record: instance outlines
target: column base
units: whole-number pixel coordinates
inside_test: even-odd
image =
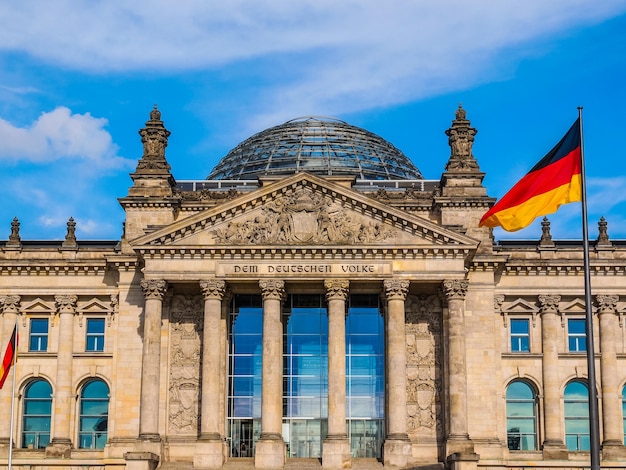
[[[602,443],[601,450],[603,460],[622,460],[626,458],[626,447],[618,440],[606,440]]]
[[[127,452],[123,455],[126,462],[126,470],[155,470],[159,462],[159,456],[153,453],[149,452]]]
[[[284,467],[286,459],[286,444],[280,435],[276,438],[270,437],[261,437],[256,445],[255,456],[255,468],[274,469]]]
[[[347,436],[329,436],[323,441],[322,452],[322,467],[335,469],[350,468],[352,465],[350,448],[350,444]]]
[[[562,441],[558,440],[545,440],[542,447],[543,453],[543,458],[546,460],[568,460],[569,456],[569,452],[567,448]]]
[[[225,461],[225,442],[221,439],[201,439],[196,443],[193,464],[194,468],[221,468]]]
[[[462,435],[451,435],[447,437],[446,444],[446,455],[450,456],[455,455],[463,456],[468,455],[468,456],[475,455],[474,451],[474,447],[473,443],[467,434]]]
[[[46,458],[56,458],[67,459],[71,457],[72,443],[70,439],[57,438],[53,438],[51,442],[45,449],[45,454]]]
[[[476,470],[477,466],[480,456],[473,452],[469,453],[454,453],[449,455],[447,459],[447,467],[451,470]]]
[[[407,435],[403,434],[404,435],[393,435],[388,437],[383,444],[383,463],[385,467],[391,466],[392,467],[398,467],[403,468],[407,466],[412,455],[411,442]]]

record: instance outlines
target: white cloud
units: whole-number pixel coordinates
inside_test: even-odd
[[[118,148],[113,142],[111,136],[104,128],[108,120],[101,118],[95,118],[88,113],[84,114],[72,114],[67,107],[59,107],[54,110],[43,114],[29,127],[16,127],[9,122],[0,118],[0,141],[4,142],[0,149],[0,159],[12,162],[27,161],[42,164],[50,163],[57,160],[68,158],[87,161],[98,168],[130,168],[133,162],[117,155]]]
[[[82,3],[66,0],[34,1],[0,3],[0,50],[24,52],[41,61],[76,70],[96,73],[146,71],[168,74],[241,64],[241,74],[252,74],[267,109],[280,109],[279,114],[259,117],[259,128],[299,114],[300,109],[348,112],[397,103],[478,83],[498,72],[491,69],[492,60],[520,45],[598,22],[626,11],[626,0],[558,0],[529,0],[522,2],[475,0],[442,0],[435,2],[360,0],[332,0],[268,1],[232,0],[225,2],[150,0],[129,2],[121,0]],[[257,59],[263,59],[265,66],[245,67]],[[530,48],[515,54],[538,53]]]

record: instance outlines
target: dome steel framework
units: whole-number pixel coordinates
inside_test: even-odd
[[[338,119],[323,117],[307,117],[295,119],[256,134],[241,143],[220,160],[207,179],[212,180],[236,179],[240,180],[255,179],[260,176],[277,175],[287,175],[304,171],[319,175],[347,175],[366,180],[414,180],[423,179],[421,172],[400,150],[379,136],[361,128],[350,125]]]

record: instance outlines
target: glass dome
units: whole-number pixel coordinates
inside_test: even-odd
[[[241,143],[220,160],[207,179],[212,180],[246,180],[271,175],[288,175],[303,171],[319,175],[346,175],[367,180],[410,180],[423,179],[421,172],[401,151],[382,138],[368,131],[348,124],[341,120],[323,117],[308,117],[295,119],[256,134]]]

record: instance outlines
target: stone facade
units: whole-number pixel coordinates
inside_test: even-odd
[[[165,156],[169,134],[156,107],[140,133],[144,147],[127,195],[119,200],[126,213],[123,238],[108,243],[76,240],[74,219],[69,219],[66,240],[57,244],[21,240],[18,219],[12,221],[8,240],[0,243],[0,335],[4,348],[16,324],[21,335],[15,394],[13,467],[120,469],[252,467],[281,468],[297,459],[288,454],[283,428],[283,307],[287,294],[313,291],[326,299],[328,320],[328,421],[320,461],[324,469],[367,465],[351,454],[350,438],[346,432],[345,316],[350,293],[379,294],[385,330],[385,431],[378,465],[403,468],[436,465],[457,469],[581,468],[589,466],[589,451],[572,449],[571,439],[585,437],[571,432],[568,384],[586,384],[587,370],[583,339],[573,328],[585,315],[582,244],[552,240],[545,219],[541,241],[495,242],[490,230],[477,227],[480,217],[491,205],[472,146],[476,132],[460,106],[448,132],[450,155],[440,180],[402,186],[357,187],[351,178],[298,173],[251,182],[249,186],[199,184],[199,189],[177,185]],[[609,240],[606,220],[600,220],[600,237],[590,248],[602,460],[604,468],[625,468],[623,393],[626,382],[624,315],[626,311],[626,242]],[[229,305],[234,295],[260,294],[263,311],[261,426],[254,454],[235,454],[229,441],[229,321]],[[520,382],[531,392],[533,433],[517,433],[509,422],[521,417],[508,409],[507,391]],[[85,391],[90,383],[108,388],[107,416],[98,432],[86,434],[81,423],[93,405]],[[9,455],[10,422],[8,410],[0,422],[0,467]],[[32,408],[49,417],[49,433],[29,434]],[[47,384],[52,392],[42,397],[44,405],[30,401],[34,383]],[[11,377],[0,393],[0,409],[11,410]],[[45,340],[34,327],[45,323]]]

